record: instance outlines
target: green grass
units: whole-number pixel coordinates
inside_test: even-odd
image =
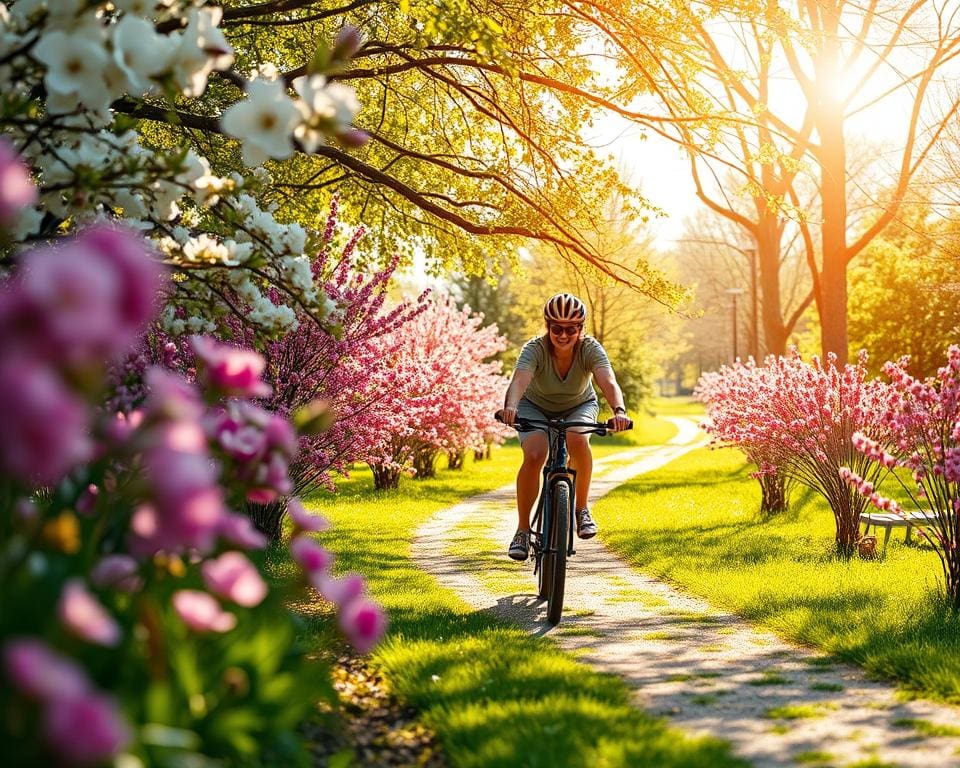
[[[792,680],[775,671],[769,670],[763,673],[760,677],[748,681],[749,685],[758,687],[767,686],[776,686],[789,684]]]
[[[703,417],[705,413],[704,405],[691,397],[656,397],[651,399],[649,406],[649,411],[658,416],[680,416]]]
[[[388,610],[392,621],[387,637],[372,656],[398,697],[418,710],[425,725],[435,732],[452,768],[603,765],[611,768],[641,765],[729,768],[746,764],[730,755],[727,744],[710,738],[690,738],[630,705],[630,691],[619,677],[599,673],[559,651],[552,641],[533,636],[470,608],[411,562],[409,551],[413,532],[435,512],[463,498],[511,482],[518,462],[517,448],[504,447],[495,462],[470,463],[459,472],[442,471],[435,480],[402,480],[398,491],[373,492],[369,472],[363,470],[340,484],[340,496],[318,495],[308,503],[335,523],[331,531],[321,535],[322,543],[336,553],[336,570],[365,573],[371,592]],[[329,636],[329,615],[309,618],[307,637],[319,642]],[[275,562],[275,571],[293,570],[288,561]]]
[[[960,618],[951,615],[932,597],[941,568],[934,552],[925,546],[907,546],[893,538],[882,561],[842,560],[833,555],[833,516],[819,497],[799,487],[791,511],[769,519],[758,515],[759,489],[739,451],[702,449],[687,454],[658,471],[640,476],[599,500],[593,508],[606,543],[637,568],[706,598],[715,608],[733,611],[790,639],[818,648],[833,657],[860,664],[874,674],[900,682],[908,692],[954,702],[960,701]]]
[[[825,682],[815,682],[809,686],[809,689],[814,691],[829,692],[839,692],[845,690],[845,686],[839,683]]]
[[[815,765],[829,763],[833,760],[833,754],[823,751],[815,750],[811,750],[796,754],[792,757],[792,761],[800,765]]]
[[[923,719],[905,718],[901,718],[894,721],[893,725],[897,727],[911,728],[918,734],[923,736],[940,737],[960,737],[960,727],[946,725],[934,723]]]
[[[828,704],[800,704],[796,705],[785,705],[772,708],[765,713],[767,718],[776,719],[790,720],[803,719],[811,719],[823,717],[833,708]]]

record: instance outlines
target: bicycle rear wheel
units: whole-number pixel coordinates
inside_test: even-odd
[[[552,626],[558,624],[561,618],[564,600],[568,534],[571,506],[571,487],[566,481],[561,480],[553,484],[551,496],[550,523],[548,532],[547,552],[544,556],[544,561],[550,565],[544,567],[544,578],[547,588],[546,598],[548,602],[547,617]]]

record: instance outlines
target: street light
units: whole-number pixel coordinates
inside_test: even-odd
[[[737,297],[741,295],[745,292],[743,288],[728,288],[725,292],[732,297],[732,310],[731,314],[732,324],[732,335],[733,357],[734,363],[738,357],[737,326]]]

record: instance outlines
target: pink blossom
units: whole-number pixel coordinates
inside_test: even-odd
[[[73,662],[51,650],[49,646],[39,639],[23,637],[9,640],[3,648],[4,671],[7,677],[21,692],[30,697],[43,701],[56,697],[68,697],[81,695],[87,692],[90,686],[88,678],[82,669]]]
[[[131,740],[130,730],[115,703],[104,695],[92,691],[73,696],[55,696],[49,703],[43,715],[43,732],[46,742],[61,758],[65,764],[75,766],[87,766],[101,764],[122,750]]]
[[[324,598],[342,608],[363,594],[365,587],[364,579],[358,574],[351,573],[339,578],[332,576],[328,573],[318,572],[312,580],[313,585]]]
[[[229,543],[243,549],[260,549],[266,546],[268,538],[256,530],[249,518],[245,515],[231,514],[224,515],[220,523],[219,533]]]
[[[379,641],[387,627],[387,616],[380,607],[371,601],[364,598],[357,598],[341,609],[339,616],[339,624],[342,630],[355,649],[361,653],[368,653]]]
[[[90,437],[90,415],[84,403],[67,389],[55,371],[36,360],[16,356],[0,357],[0,401],[3,405],[3,439],[0,443],[0,470],[12,474],[24,482],[45,485],[54,485],[73,467],[91,456],[93,447]]]
[[[201,453],[186,453],[162,448],[144,453],[146,472],[152,491],[152,503],[146,504],[135,512],[132,529],[140,541],[136,549],[149,554],[158,550],[179,551],[190,549],[206,552],[211,550],[216,540],[221,523],[227,514],[222,489],[217,482],[216,470],[209,457]]]
[[[81,580],[75,578],[66,582],[60,596],[57,609],[59,619],[66,629],[76,636],[88,642],[111,647],[120,643],[121,631],[118,624],[88,590]]]
[[[121,288],[114,311],[117,319],[117,344],[121,350],[129,346],[156,314],[165,273],[149,243],[131,230],[112,224],[92,227],[80,233],[78,240],[82,245],[96,253],[118,278]],[[127,338],[123,341],[119,340],[121,336]]]
[[[321,515],[308,512],[298,498],[291,498],[287,504],[287,511],[294,525],[295,533],[306,532],[317,532],[329,529],[330,525],[329,521]]]
[[[85,230],[74,238],[34,250],[25,255],[17,280],[24,300],[23,310],[33,319],[31,334],[36,350],[50,360],[73,367],[97,366],[129,349],[152,315],[157,293],[161,285],[159,268],[149,254],[144,240],[130,232],[109,225]]]
[[[199,420],[203,412],[202,404],[196,391],[185,379],[178,375],[153,365],[145,373],[144,377],[148,390],[144,412],[144,416],[154,420]]]
[[[301,535],[293,538],[290,543],[290,549],[292,557],[309,576],[328,570],[333,562],[333,555],[313,540],[305,536]]]
[[[243,607],[252,607],[261,603],[267,593],[267,586],[257,570],[245,556],[238,552],[229,551],[215,559],[206,561],[201,568],[205,584],[210,591],[221,597],[232,601]]]
[[[15,149],[6,137],[0,137],[0,224],[8,225],[14,222],[22,209],[35,203],[37,198],[37,190],[31,179],[29,171],[20,158]]]
[[[212,632],[224,633],[234,628],[237,622],[236,616],[223,610],[215,598],[205,592],[197,590],[179,590],[172,596],[172,602],[174,609],[187,626],[192,630],[199,633]]]
[[[203,336],[191,336],[190,345],[198,360],[198,367],[203,378],[207,385],[224,395],[242,397],[262,397],[269,396],[273,390],[260,379],[266,365],[263,357],[254,351],[220,343],[209,337]]]
[[[103,557],[93,568],[90,573],[90,579],[92,584],[100,588],[113,589],[123,592],[138,592],[143,586],[143,580],[139,575],[140,564],[133,558],[124,554],[111,554]]]

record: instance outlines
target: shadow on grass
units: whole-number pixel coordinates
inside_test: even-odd
[[[389,677],[432,726],[436,727],[452,766],[486,766],[676,766],[728,768],[747,764],[730,756],[728,748],[716,739],[690,739],[630,705],[628,690],[618,678],[592,671],[557,651],[551,643],[500,623],[486,613],[459,614],[425,607],[421,610],[393,611],[393,634],[377,654]]]

